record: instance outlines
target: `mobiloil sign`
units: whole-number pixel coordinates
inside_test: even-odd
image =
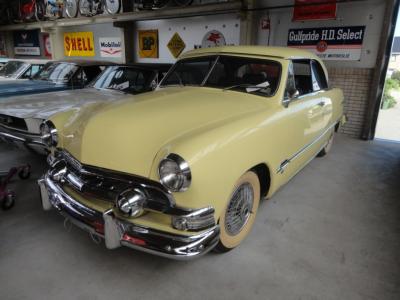
[[[308,49],[316,54],[321,58],[325,60],[360,60],[363,41],[365,33],[365,26],[349,26],[347,27],[335,27],[313,28],[290,29],[288,33],[288,38],[287,45],[290,47],[303,48]]]

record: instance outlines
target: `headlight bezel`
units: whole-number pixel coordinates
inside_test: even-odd
[[[169,153],[165,158],[161,160],[158,166],[158,174],[160,182],[165,188],[171,192],[182,192],[186,191],[190,187],[192,180],[192,175],[191,170],[188,163],[179,155],[174,153]],[[175,183],[177,183],[177,179],[179,184],[173,184],[173,178],[165,174],[167,172],[162,168],[167,166],[168,163],[171,172],[171,166],[175,166],[177,171],[175,174],[169,174],[171,175],[175,175]]]
[[[45,120],[40,126],[40,130],[41,138],[44,144],[48,147],[56,147],[58,144],[59,139],[58,136],[58,132],[53,122],[49,120]]]

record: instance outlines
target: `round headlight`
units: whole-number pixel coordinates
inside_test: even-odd
[[[169,191],[174,192],[181,192],[186,191],[189,187],[191,183],[191,172],[188,164],[183,158],[176,154],[169,154],[166,158],[161,161],[159,165],[159,173],[160,181]]]
[[[41,137],[44,144],[49,147],[56,147],[58,143],[58,134],[54,124],[50,121],[48,120],[44,122],[43,122],[40,127]]]

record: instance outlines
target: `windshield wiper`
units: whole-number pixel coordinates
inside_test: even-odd
[[[223,91],[230,90],[236,88],[246,88],[246,92],[251,93],[249,92],[254,92],[269,87],[269,82],[267,81],[261,83],[256,85],[252,84],[244,84],[244,83],[231,86],[224,88],[223,87]]]

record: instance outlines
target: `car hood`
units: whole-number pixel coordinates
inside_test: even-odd
[[[56,84],[52,82],[36,80],[21,80],[16,79],[12,80],[0,80],[0,98],[15,96],[19,95],[40,93],[63,90],[68,89],[68,86],[64,84]]]
[[[36,118],[39,119],[47,119],[59,112],[80,107],[83,105],[101,101],[111,101],[126,97],[126,94],[115,90],[100,90],[93,88],[87,88],[80,90],[65,90],[63,91],[21,96],[7,98],[0,102],[0,114],[26,119]]]
[[[210,128],[215,125],[231,121],[251,112],[257,112],[264,108],[267,98],[231,91],[201,87],[190,87],[176,88],[172,87],[111,103],[92,106],[71,117],[62,130],[63,147],[81,162],[85,164],[143,176],[148,176],[154,159],[159,150],[180,136],[190,136],[191,132],[204,127]]]

